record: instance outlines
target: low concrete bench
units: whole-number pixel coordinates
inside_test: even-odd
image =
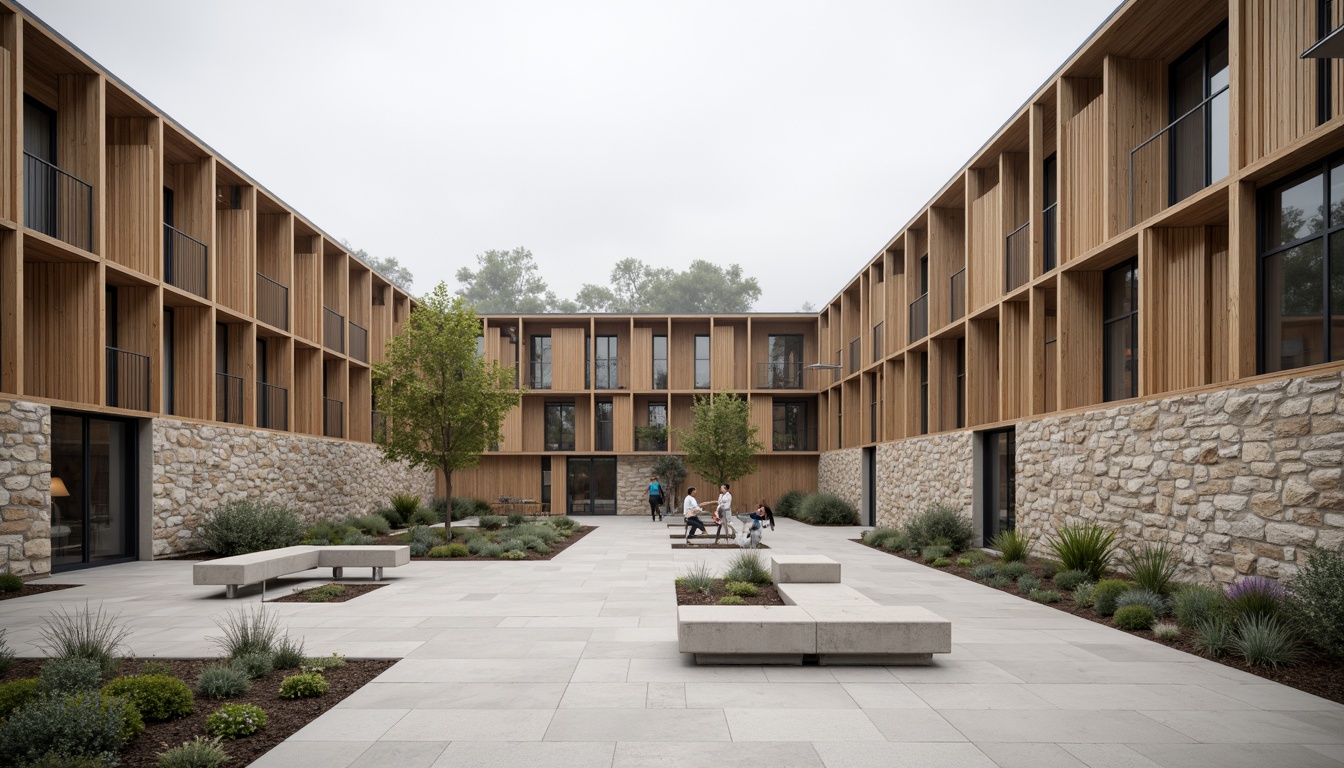
[[[225,585],[227,598],[237,598],[237,587],[321,567],[330,567],[333,571],[333,578],[341,578],[345,567],[371,567],[374,581],[381,581],[384,567],[394,567],[410,563],[409,545],[370,545],[366,546],[296,546],[251,553],[195,563],[193,567],[193,584],[198,585]]]

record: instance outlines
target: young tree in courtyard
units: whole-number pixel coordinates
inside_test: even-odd
[[[755,455],[766,447],[757,439],[759,428],[750,422],[750,404],[734,393],[696,396],[693,405],[691,429],[679,435],[679,446],[686,454],[686,465],[716,485],[732,482],[755,471]]]
[[[440,283],[411,313],[403,332],[391,340],[384,362],[374,366],[375,395],[380,411],[386,415],[387,430],[378,440],[386,461],[403,460],[418,468],[442,471],[448,503],[445,522],[446,534],[451,539],[452,472],[478,465],[482,453],[501,438],[500,428],[507,413],[520,402],[520,392],[513,389],[514,372],[477,354],[477,340],[482,328],[472,308],[460,297],[450,297],[446,284]]]
[[[681,456],[674,454],[665,454],[656,458],[653,468],[653,474],[662,480],[669,493],[664,494],[670,508],[679,513],[681,501],[679,494],[682,483],[686,480],[687,474],[685,464]]]

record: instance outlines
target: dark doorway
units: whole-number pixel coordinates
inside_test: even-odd
[[[567,460],[567,514],[584,515],[616,515],[616,461],[614,457],[600,458],[572,457]]]
[[[864,447],[863,452],[863,502],[866,525],[875,527],[877,524],[876,520],[877,504],[877,482],[876,447]]]
[[[982,472],[982,520],[983,544],[987,545],[1000,532],[1015,529],[1015,430],[1010,428],[983,433]]]
[[[53,570],[58,571],[135,559],[137,476],[136,425],[131,421],[92,417],[79,414],[54,412],[52,416],[52,522],[51,529]]]

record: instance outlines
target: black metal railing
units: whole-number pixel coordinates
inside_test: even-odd
[[[550,389],[552,384],[552,367],[551,363],[534,362],[531,363],[531,378],[530,389]]]
[[[809,429],[796,429],[788,431],[777,431],[772,433],[772,451],[816,451],[816,434]]]
[[[288,429],[288,393],[287,388],[258,381],[257,388],[257,414],[258,426],[265,428],[283,430]]]
[[[349,325],[349,353],[351,358],[367,363],[369,358],[368,349],[368,330],[362,326],[350,320]]]
[[[1198,188],[1203,188],[1211,180],[1207,179],[1208,167],[1205,128],[1206,114],[1217,106],[1215,102],[1226,97],[1226,101],[1230,101],[1229,85],[1225,85],[1143,142],[1129,151],[1129,225],[1133,226],[1137,220],[1143,220],[1163,210],[1170,204],[1179,201],[1174,199],[1177,191],[1169,176],[1176,172],[1184,160],[1190,163],[1189,168],[1199,168],[1202,181]],[[1197,121],[1191,130],[1198,130],[1200,137],[1197,148],[1192,145],[1191,152],[1197,151],[1199,156],[1192,159],[1175,156],[1166,157],[1152,154],[1164,148],[1166,143],[1156,142],[1180,127],[1185,120]],[[1144,164],[1145,172],[1141,175],[1154,180],[1168,177],[1168,183],[1165,189],[1150,190],[1144,198],[1145,208],[1140,211],[1136,207],[1136,155],[1150,147],[1156,147],[1137,159]],[[1225,115],[1229,105],[1223,104],[1220,108]],[[1173,146],[1170,151],[1178,151]]]
[[[93,251],[93,190],[91,185],[41,158],[24,152],[24,225],[87,251]]]
[[[949,322],[953,322],[963,317],[966,309],[966,271],[964,267],[949,278]]]
[[[208,245],[164,223],[164,280],[169,284],[203,297],[207,297],[209,277]]]
[[[1010,292],[1023,285],[1030,280],[1030,221],[1021,225],[1005,238],[1005,257],[1005,292]]]
[[[150,410],[150,356],[106,346],[106,397],[108,406],[143,411]]]
[[[385,414],[379,411],[375,410],[371,412],[371,433],[372,439],[376,442],[381,442],[385,440],[387,435],[387,423]]]
[[[288,287],[257,271],[256,278],[258,319],[272,326],[282,330],[288,330]]]
[[[1042,274],[1051,271],[1057,265],[1058,235],[1058,202],[1048,205],[1043,211],[1042,220]]]
[[[216,421],[242,424],[243,420],[243,379],[238,376],[216,371],[216,402],[215,417]]]
[[[849,362],[848,373],[854,373],[860,368],[861,344],[861,337],[856,337],[848,344]]]
[[[928,336],[928,294],[924,293],[909,305],[909,341],[911,343]]]
[[[345,352],[344,339],[345,321],[344,316],[328,307],[324,307],[324,346],[337,352]]]
[[[323,397],[323,435],[330,437],[344,437],[343,412],[343,401]]]
[[[804,364],[800,362],[771,361],[756,364],[756,387],[762,389],[803,389],[803,380]]]

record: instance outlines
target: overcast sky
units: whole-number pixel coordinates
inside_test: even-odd
[[[1114,9],[1118,0],[898,0],[791,2],[786,0],[454,2],[91,0],[24,0],[30,10],[276,195],[329,233],[377,256],[393,256],[414,272],[417,293],[428,289],[488,249],[529,248],[555,293],[572,297],[583,282],[605,283],[612,264],[626,256],[682,270],[693,258],[739,264],[763,286],[757,311],[790,311],[827,302]]]

